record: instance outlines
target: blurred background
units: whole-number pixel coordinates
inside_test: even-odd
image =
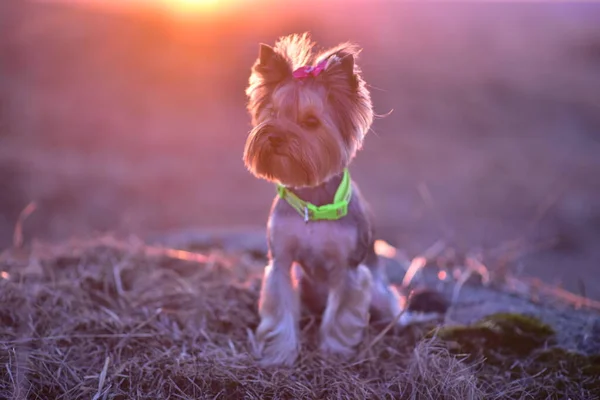
[[[279,35],[308,31],[324,47],[351,40],[364,47],[360,63],[369,82],[377,113],[389,115],[378,119],[350,171],[377,212],[379,236],[415,255],[440,238],[460,249],[502,253],[508,243],[520,244],[511,266],[547,281],[600,299],[600,3],[418,2],[375,1],[249,1],[236,0],[72,1],[68,2],[1,0],[0,5],[0,247],[9,246],[17,216],[31,200],[39,207],[25,222],[25,237],[55,240],[107,231],[144,235],[189,228],[264,226],[274,192],[273,186],[252,177],[245,169],[241,157],[250,122],[245,109],[244,89],[260,42],[273,43]]]

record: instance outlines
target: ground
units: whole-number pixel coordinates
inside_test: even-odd
[[[38,243],[31,247],[6,251],[1,255],[0,343],[4,367],[0,373],[0,397],[37,399],[58,398],[128,399],[290,398],[391,399],[528,399],[565,398],[590,400],[599,398],[600,343],[598,310],[578,309],[544,295],[537,302],[469,280],[457,290],[457,282],[451,278],[441,282],[432,268],[424,268],[411,284],[434,287],[454,300],[446,320],[404,329],[372,326],[355,359],[345,362],[322,358],[316,349],[317,318],[306,314],[302,318],[302,353],[295,368],[259,369],[253,356],[253,332],[258,322],[256,304],[265,254],[260,249],[260,236],[237,233],[229,236],[222,233],[209,244],[193,241],[176,249],[155,243],[151,245],[134,238],[118,240],[114,236],[52,245]],[[389,259],[389,270],[400,277],[401,261]]]

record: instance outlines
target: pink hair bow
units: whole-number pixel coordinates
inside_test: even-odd
[[[327,59],[320,61],[316,66],[304,66],[297,69],[292,74],[295,79],[304,79],[310,76],[317,77],[325,68],[327,61]]]

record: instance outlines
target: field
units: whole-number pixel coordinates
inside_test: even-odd
[[[600,274],[600,179],[600,6],[593,3],[427,3],[384,1],[278,2],[260,1],[182,19],[147,9],[108,10],[47,2],[0,1],[0,251],[0,394],[0,398],[35,399],[221,398],[598,399],[600,368]],[[372,326],[356,358],[342,365],[320,356],[314,347],[318,320],[305,314],[302,321],[303,353],[296,369],[265,370],[257,367],[252,356],[259,280],[265,262],[264,225],[275,188],[250,176],[240,158],[250,122],[245,110],[244,88],[260,42],[272,43],[279,35],[307,30],[325,47],[350,39],[365,48],[359,61],[371,87],[378,118],[350,171],[375,210],[379,235],[395,247],[389,269],[393,282],[400,284],[409,261],[437,247],[417,281],[434,287],[455,301],[444,322],[404,329]],[[489,272],[490,279],[461,279],[468,264]]]
[[[544,295],[536,304],[528,298],[510,296],[492,288],[470,283],[463,287],[442,327],[435,329],[435,322],[403,329],[372,325],[355,358],[344,362],[321,356],[315,346],[319,319],[306,313],[301,320],[302,352],[295,368],[258,368],[254,358],[254,330],[258,323],[256,304],[265,255],[240,246],[236,251],[213,247],[189,252],[144,244],[138,240],[119,241],[109,236],[91,241],[73,241],[56,246],[39,245],[2,254],[0,265],[3,271],[0,283],[0,356],[3,366],[0,376],[0,397],[19,399],[262,399],[266,398],[397,399],[599,399],[600,349],[599,304],[594,311],[578,309]],[[458,282],[450,280],[438,288],[447,294],[452,293]]]

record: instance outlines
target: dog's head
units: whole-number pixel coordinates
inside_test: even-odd
[[[244,153],[244,161],[248,169],[257,177],[294,187],[316,186],[342,171],[353,159],[372,123],[373,113],[370,95],[356,62],[359,50],[351,44],[344,44],[320,53],[313,53],[314,44],[307,34],[282,37],[273,47],[264,44],[260,45],[259,56],[253,67],[246,93],[248,97],[248,110],[251,114],[253,127],[247,140]]]

